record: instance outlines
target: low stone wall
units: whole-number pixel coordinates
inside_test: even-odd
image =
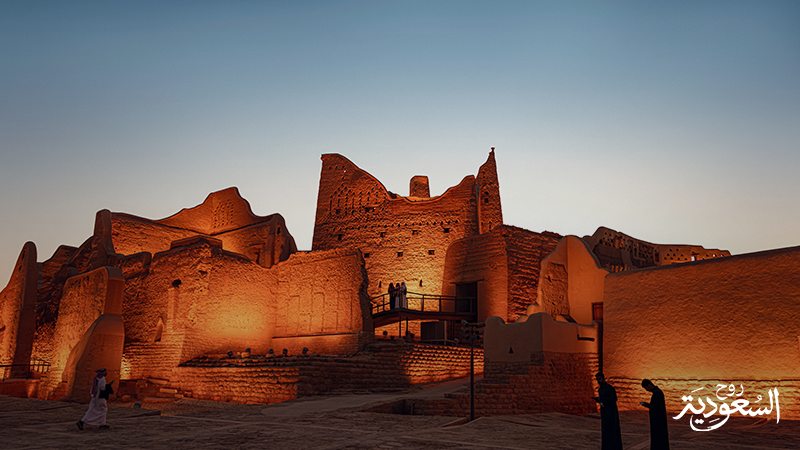
[[[596,394],[596,385],[593,381],[593,375],[597,370],[598,364],[597,355],[584,353],[559,353],[543,352],[534,356],[530,362],[487,362],[483,379],[477,382],[475,388],[475,411],[477,416],[502,415],[554,412],[583,415],[597,412],[597,407],[592,399]],[[469,410],[469,394],[466,390],[437,399],[414,400],[413,413],[427,415],[462,416],[467,415]]]
[[[277,403],[297,398],[298,393],[299,373],[299,367],[180,367],[175,370],[175,378],[171,384],[195,398],[217,401],[256,404]]]
[[[280,353],[284,348],[288,350],[290,354],[300,354],[304,347],[309,349],[315,353],[334,355],[345,355],[357,352],[366,338],[362,338],[358,333],[336,333],[332,334],[326,334],[302,336],[273,337],[271,345],[275,352]]]
[[[276,403],[305,396],[354,391],[399,389],[418,384],[437,382],[469,376],[470,348],[394,342],[372,344],[364,351],[350,357],[337,357],[317,355],[308,356],[233,358],[206,357],[194,359],[172,369],[158,374],[164,384],[194,398],[237,403]],[[479,374],[483,372],[483,349],[474,349],[475,371]],[[136,379],[152,376],[136,371]]]
[[[379,343],[369,346],[368,350],[350,358],[333,358],[311,361],[301,369],[302,384],[301,395],[310,395],[321,394],[333,391],[394,389],[419,384],[438,382],[465,377],[469,375],[470,348],[417,344],[389,343]],[[475,349],[475,373],[483,373],[483,349]]]

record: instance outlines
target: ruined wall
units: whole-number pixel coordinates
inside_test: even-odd
[[[68,279],[64,287],[64,292],[59,307],[58,318],[54,333],[52,352],[47,360],[51,362],[51,367],[40,389],[40,394],[46,398],[54,397],[59,398],[68,395],[75,380],[75,356],[69,361],[74,350],[95,320],[103,314],[107,304],[112,305],[121,300],[124,282],[120,271],[112,267],[103,267]]]
[[[555,247],[560,236],[550,232],[538,233],[502,224],[489,232],[457,241],[451,245],[447,253],[444,274],[443,295],[456,295],[456,284],[477,282],[478,292],[478,320],[482,321],[491,316],[496,316],[512,321],[526,314],[528,305],[536,301],[541,262]]]
[[[370,281],[368,291],[371,297],[387,292],[389,283],[405,281],[410,292],[441,294],[445,255],[449,245],[458,239],[479,233],[476,191],[480,192],[474,176],[468,176],[458,185],[450,188],[443,194],[434,198],[404,197],[388,192],[379,181],[339,154],[322,155],[322,163],[312,250],[339,248],[359,248],[363,252]],[[496,197],[499,212],[499,191],[495,194],[493,188],[487,187],[486,221],[503,220],[492,208]],[[483,178],[490,181],[488,167]]]
[[[608,272],[600,267],[598,262],[583,240],[575,236],[567,236],[561,240],[556,248],[542,263],[542,271],[539,284],[538,304],[531,310],[544,311],[554,316],[559,315],[569,316],[579,323],[588,324],[593,321],[592,304],[603,301],[604,293],[604,281]]]
[[[800,328],[800,247],[789,248],[609,275],[606,279],[604,306],[604,369],[608,377],[621,382],[635,383],[643,378],[658,379],[665,391],[684,389],[698,380],[738,380],[755,387],[778,380],[795,386],[800,376],[798,337]],[[668,405],[674,405],[681,397],[667,397]]]
[[[272,344],[276,351],[286,348],[293,353],[299,353],[305,346],[315,353],[330,354],[345,354],[357,351],[365,339],[369,339],[372,330],[370,305],[366,290],[367,281],[362,254],[356,250],[345,249],[294,254],[289,260],[276,266],[271,271],[276,278],[274,295],[277,300],[274,337]]]
[[[36,316],[36,327],[32,357],[41,360],[47,360],[52,352],[53,339],[63,287],[68,277],[75,273],[66,266],[77,252],[78,248],[60,245],[49,259],[39,264],[40,270],[40,282],[37,291]]]
[[[637,239],[620,232],[604,227],[599,227],[592,236],[587,236],[583,238],[589,248],[598,259],[601,266],[611,272],[618,272],[638,268],[642,268],[730,256],[730,251],[717,249],[707,249],[697,245],[673,245],[655,244]]]
[[[253,214],[249,203],[241,197],[236,187],[211,193],[202,204],[192,208],[182,210],[177,214],[161,220],[150,220],[122,213],[110,213],[110,235],[116,252],[127,255],[143,252],[148,252],[152,254],[170,249],[172,242],[198,235],[212,236],[222,241],[224,249],[241,254],[265,267],[269,267],[278,262],[286,260],[290,254],[296,251],[296,246],[293,238],[286,228],[284,219],[278,214],[263,217]]]
[[[33,344],[33,336],[35,328],[35,313],[39,272],[36,260],[36,246],[31,242],[27,242],[23,246],[8,284],[0,293],[0,362],[25,365],[30,362]],[[24,377],[27,370],[24,366],[11,371],[13,376]]]
[[[221,250],[219,240],[198,237],[187,241],[172,250],[155,255],[147,273],[134,281],[138,287],[134,292],[127,291],[123,312],[127,336],[123,369],[124,375],[133,378],[168,373],[181,362],[206,353],[236,351],[249,347],[255,351],[266,352],[274,325],[274,303],[270,302],[270,289],[267,270],[238,255]]]
[[[539,233],[512,226],[503,226],[503,235],[507,245],[509,276],[509,292],[507,320],[512,321],[526,314],[528,306],[533,303],[537,302],[540,273],[542,262],[555,248],[561,236],[555,233],[547,232]]]
[[[197,235],[194,231],[171,227],[146,219],[123,213],[112,213],[112,237],[115,251],[124,255],[129,255],[144,252],[153,254],[164,251],[169,250],[171,242]]]
[[[494,149],[492,146],[488,159],[480,168],[476,178],[476,190],[478,194],[477,208],[480,233],[485,233],[503,224],[502,210],[500,198],[499,185]]]
[[[224,354],[229,351],[239,352],[249,347],[254,354],[264,354],[272,347],[278,354],[285,347],[293,354],[299,354],[304,346],[318,354],[346,354],[356,352],[363,344],[371,325],[362,259],[356,250],[341,250],[295,254],[289,260],[266,269],[236,254],[221,250],[219,240],[200,237],[176,243],[177,247],[154,257],[147,274],[133,281],[138,287],[132,292],[127,292],[123,313],[127,331],[127,339],[123,363],[123,376],[130,379],[151,376],[171,378],[179,363],[207,354]]]

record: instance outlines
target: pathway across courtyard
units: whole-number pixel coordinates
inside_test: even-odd
[[[600,440],[599,418],[552,414],[486,417],[467,424],[453,417],[399,415],[365,412],[360,409],[377,402],[394,400],[399,393],[320,397],[271,406],[230,404],[184,399],[165,407],[163,411],[134,408],[129,405],[112,404],[109,415],[110,430],[77,430],[75,423],[85,409],[84,405],[0,396],[0,448],[19,449],[58,448],[145,448],[174,450],[184,448],[364,449],[368,448],[439,449],[598,449]],[[721,448],[744,449],[800,448],[800,422],[784,421],[778,423],[731,419],[722,429],[705,433],[692,432],[685,421],[670,423],[672,448],[701,449]],[[647,415],[639,412],[622,413],[623,440],[627,449],[649,449]]]

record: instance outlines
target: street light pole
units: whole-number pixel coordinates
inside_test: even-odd
[[[474,379],[474,349],[475,333],[473,329],[470,333],[470,416],[469,420],[471,421],[475,420],[475,402]]]

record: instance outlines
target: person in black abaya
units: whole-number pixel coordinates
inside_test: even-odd
[[[599,385],[598,396],[593,399],[600,404],[601,428],[601,446],[602,450],[622,450],[622,442],[616,392],[613,386],[607,383],[602,372],[595,374],[595,377]]]
[[[668,425],[664,393],[647,378],[641,381],[642,387],[652,393],[650,402],[641,402],[640,404],[649,409],[649,415],[651,442],[651,450],[669,450]]]

